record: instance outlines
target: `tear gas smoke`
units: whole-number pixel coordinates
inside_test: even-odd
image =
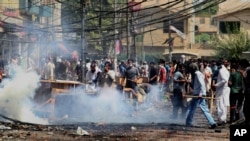
[[[169,122],[169,115],[173,112],[166,108],[166,103],[170,102],[159,102],[163,100],[159,93],[159,89],[156,85],[147,96],[147,100],[141,105],[138,105],[138,108],[132,104],[129,98],[125,98],[125,95],[115,89],[102,89],[100,95],[96,96],[91,96],[85,93],[82,88],[76,88],[72,89],[69,93],[64,94],[56,95],[55,100],[55,113],[56,119],[64,119],[59,121],[58,123],[64,124],[68,122],[94,122],[117,123],[152,123]],[[0,111],[0,113],[8,117],[22,121],[27,122],[43,124],[48,124],[48,121],[37,116],[31,110],[34,105],[32,102],[35,92],[39,85],[40,76],[34,72],[25,72],[21,70],[17,72],[15,77],[11,79],[5,79],[2,83],[2,88],[0,88],[0,101],[3,107]],[[132,115],[137,114],[136,117]]]
[[[156,85],[147,96],[147,100],[142,104],[134,107],[129,98],[125,98],[125,94],[120,92],[115,89],[102,89],[100,95],[96,96],[91,96],[85,93],[82,88],[77,88],[70,90],[70,93],[56,95],[55,100],[55,113],[56,119],[63,119],[58,122],[64,124],[68,122],[94,122],[117,123],[152,123],[169,122],[169,115],[173,112],[166,108],[166,102],[162,102],[162,96],[160,96],[159,88]],[[0,109],[0,114],[4,115],[11,118],[26,122],[44,124],[48,124],[48,121],[39,117],[35,115],[31,109],[34,107],[33,98],[36,90],[39,86],[40,77],[37,73],[33,72],[24,72],[23,70],[19,69],[16,73],[15,77],[10,79],[5,79],[2,83],[2,88],[0,88],[0,100],[2,109]],[[136,114],[136,116],[132,115]]]
[[[24,122],[37,123],[45,124],[48,122],[44,120],[37,117],[33,114],[31,110],[32,106],[32,100],[35,93],[35,91],[39,86],[39,82],[40,78],[38,74],[34,72],[26,72],[19,67],[20,68],[16,68],[15,72],[15,76],[11,78],[7,78],[3,80],[2,85],[1,83],[2,87],[0,89],[0,101],[2,109],[0,110],[0,114],[4,115],[11,118],[19,120]]]
[[[137,108],[131,104],[128,98],[124,98],[124,94],[117,91],[118,90],[108,88],[106,89],[102,89],[99,96],[91,96],[87,94],[83,93],[83,90],[77,88],[69,93],[64,95],[60,95],[56,96],[56,104],[59,100],[60,102],[54,106],[56,106],[55,110],[57,118],[61,118],[69,115],[69,120],[61,120],[58,124],[64,124],[68,122],[72,123],[72,119],[75,122],[86,122],[123,123],[159,123],[163,122],[165,123],[170,122],[169,117],[172,113],[172,109],[167,108],[166,104],[170,104],[170,101],[164,103],[159,91],[159,89],[156,85],[147,96],[147,100]],[[67,95],[71,95],[71,98],[67,97]]]

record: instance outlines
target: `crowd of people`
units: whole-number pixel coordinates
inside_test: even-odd
[[[229,123],[232,123],[244,117],[246,125],[250,125],[250,113],[247,109],[250,103],[250,68],[249,61],[245,59],[238,60],[236,59],[227,60],[222,58],[215,61],[215,60],[192,59],[186,60],[185,55],[182,55],[180,60],[174,60],[171,62],[167,62],[163,59],[159,59],[158,62],[148,62],[144,61],[137,64],[132,58],[118,63],[116,70],[114,67],[114,60],[110,59],[107,57],[100,61],[92,60],[87,60],[85,66],[86,66],[85,71],[82,61],[73,60],[62,58],[56,58],[46,57],[43,62],[41,68],[38,72],[40,73],[42,79],[52,80],[57,79],[82,81],[82,73],[85,72],[84,76],[85,82],[92,84],[96,87],[101,88],[111,88],[131,93],[135,101],[139,101],[138,98],[150,93],[152,87],[157,87],[160,93],[166,94],[168,92],[173,108],[171,118],[175,119],[179,118],[185,120],[187,126],[193,126],[193,118],[198,105],[212,128]],[[214,95],[216,99],[217,120],[215,120],[209,109],[208,103],[206,97],[211,97],[209,96]],[[18,64],[18,56],[13,56],[8,69],[10,77],[14,76],[15,74],[14,70]],[[147,83],[138,83],[138,79],[142,77],[147,78]],[[117,77],[121,78],[122,82],[117,82],[116,76]],[[187,98],[187,95],[191,95],[191,100]],[[35,66],[31,61],[29,66]],[[179,109],[181,109],[181,113],[179,116]],[[229,118],[228,117],[228,113],[230,113]],[[163,98],[161,95],[159,98]]]
[[[131,58],[126,62],[121,62],[118,68],[120,76],[126,78],[126,84],[124,88],[129,88],[132,93],[137,96],[145,92],[140,92],[139,90],[141,86],[135,82],[140,77],[147,77],[149,81],[147,87],[157,85],[161,92],[162,88],[164,92],[172,92],[171,99],[173,107],[171,118],[175,119],[178,118],[179,109],[181,109],[181,114],[179,118],[186,119],[186,126],[193,126],[193,117],[198,105],[212,128],[230,123],[232,123],[241,119],[245,119],[245,124],[249,126],[249,112],[246,111],[249,103],[250,81],[250,68],[249,61],[245,59],[238,60],[236,59],[227,60],[222,58],[217,60],[213,60],[191,59],[187,61],[185,60],[185,56],[183,55],[180,60],[175,60],[172,62],[166,62],[162,59],[158,60],[158,67],[155,62],[150,62],[148,66],[146,62],[144,62],[140,65],[136,66]],[[216,116],[217,120],[214,119],[210,112],[208,104],[208,98],[214,95],[216,100]],[[187,95],[192,95],[192,99],[188,101]]]

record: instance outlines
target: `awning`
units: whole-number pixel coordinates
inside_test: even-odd
[[[202,56],[213,56],[215,55],[215,51],[211,49],[183,49],[175,50],[174,48],[174,52],[173,50],[172,55],[178,55],[176,56],[183,55],[194,57],[198,57],[198,58]],[[167,49],[163,54],[163,55],[167,55],[167,56],[169,55],[169,51]]]

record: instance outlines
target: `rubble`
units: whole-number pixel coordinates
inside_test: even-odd
[[[134,123],[111,123],[104,120],[106,119],[101,119],[97,122],[76,122],[72,119],[70,115],[65,115],[59,120],[50,123],[50,125],[43,125],[23,122],[0,115],[0,116],[6,120],[0,122],[0,140],[47,140],[101,140],[113,141],[126,140],[141,140],[145,141],[150,140],[193,140],[197,140],[201,141],[206,140],[210,141],[219,140],[229,140],[229,126],[219,127],[213,130],[208,128],[209,127],[208,123],[204,117],[198,112],[202,112],[197,109],[197,112],[195,116],[195,127],[186,127],[183,121],[181,122],[175,119],[169,119],[169,122],[165,123],[157,122],[156,121],[149,123],[139,123],[144,117],[140,110],[145,112],[149,112],[154,118],[160,116],[156,114],[159,109],[165,116],[166,108],[169,107],[171,112],[172,107],[164,102],[159,101],[146,106],[140,105],[135,117],[129,117],[135,121],[139,121]],[[166,119],[169,118],[166,114]]]
[[[180,124],[154,123],[140,124],[136,123],[132,123],[110,124],[100,125],[93,123],[82,123],[66,125],[38,125],[30,124],[30,125],[19,123],[20,124],[5,122],[0,122],[1,127],[13,127],[10,129],[0,129],[0,140],[56,140],[68,140],[83,139],[89,140],[93,139],[98,140],[107,140],[111,141],[126,140],[163,140],[167,139],[176,140],[207,140],[211,141],[216,140],[229,140],[229,127],[220,127],[213,130],[209,129],[205,126],[186,127]]]

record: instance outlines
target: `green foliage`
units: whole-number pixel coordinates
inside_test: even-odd
[[[232,22],[228,21],[226,22],[220,22],[220,32],[223,33],[234,34],[238,34],[240,31],[240,22]]]
[[[216,6],[213,6],[203,10],[197,13],[198,16],[211,16],[216,14],[219,8],[217,4]]]
[[[247,32],[245,31],[241,31],[237,34],[230,34],[224,35],[226,34],[220,34],[214,37],[212,41],[212,45],[216,51],[216,53],[217,57],[221,57],[230,59],[233,58],[240,59],[242,53],[250,49],[250,40]]]
[[[201,33],[203,34],[196,35],[195,38],[195,42],[198,43],[206,43],[210,41],[211,39],[210,35],[206,33]]]
[[[63,0],[62,3],[62,24],[64,32],[75,32],[78,34],[76,35],[81,35],[82,19],[83,15],[81,14],[86,14],[85,17],[86,17],[85,24],[85,32],[88,47],[93,47],[97,50],[100,51],[105,50],[109,50],[106,48],[109,48],[113,41],[114,27],[114,2],[115,0],[87,0],[87,4],[85,5],[86,13],[82,13],[82,9],[81,0],[77,0],[71,1],[67,0]],[[116,0],[117,3],[117,8],[119,9],[126,6],[126,0]],[[80,40],[82,38],[76,38]],[[91,40],[91,42],[88,41]],[[127,16],[122,16],[125,17]]]

